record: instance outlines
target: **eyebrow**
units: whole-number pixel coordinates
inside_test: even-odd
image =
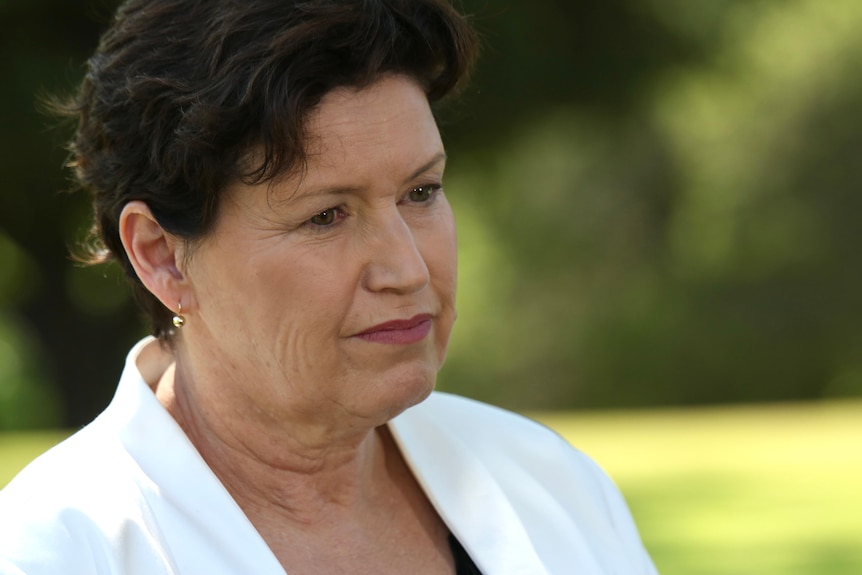
[[[404,179],[405,183],[414,180],[434,167],[446,160],[446,152],[439,152]],[[308,197],[317,195],[319,193],[330,195],[342,195],[354,193],[359,189],[349,186],[335,186],[330,188],[323,188],[316,190],[311,194],[303,194],[296,198],[300,201]],[[287,201],[290,202],[296,197],[292,195]]]
[[[325,195],[348,195],[356,192],[358,188],[347,186],[334,186],[334,187],[315,190],[313,194],[304,194],[297,196],[293,194],[287,199],[287,203],[291,203],[295,201],[302,201],[307,198],[320,194]],[[443,150],[433,156],[430,160],[411,173],[404,181],[406,183],[416,179],[436,166],[447,159],[447,155]]]
[[[413,180],[428,171],[435,166],[440,163],[446,160],[447,156],[445,152],[442,151],[437,154],[428,162],[422,166],[410,175],[406,180],[407,181]]]

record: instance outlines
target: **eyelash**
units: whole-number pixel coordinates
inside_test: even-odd
[[[442,190],[442,184],[426,184],[428,185],[416,186],[410,190],[399,203],[424,204],[431,204]],[[346,216],[345,210],[341,207],[331,207],[316,214],[307,220],[307,224],[314,228],[321,229],[325,229],[336,225],[339,220]],[[426,199],[416,200],[411,200],[410,195],[419,192],[427,194]],[[318,219],[322,217],[331,221],[320,222]]]

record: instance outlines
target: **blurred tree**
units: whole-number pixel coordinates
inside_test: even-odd
[[[687,37],[706,39],[708,58],[666,67],[643,84],[637,103],[612,114],[576,104],[542,111],[543,119],[493,151],[502,162],[469,169],[463,185],[476,191],[466,200],[497,235],[490,241],[509,257],[506,296],[495,309],[512,320],[509,330],[468,326],[470,333],[492,337],[499,343],[477,362],[469,343],[456,349],[446,375],[454,381],[472,381],[477,395],[517,406],[674,404],[811,398],[862,393],[862,325],[858,303],[860,266],[859,185],[862,174],[853,158],[860,145],[862,108],[855,64],[862,54],[858,32],[862,8],[852,2],[823,4],[802,0],[794,2],[724,3],[719,27],[713,23],[706,37],[696,31],[702,19],[685,14],[701,7],[673,2],[643,2],[678,24],[695,23]]]
[[[857,154],[862,132],[862,81],[855,69],[862,47],[855,32],[862,20],[862,6],[852,0],[818,3],[813,0],[610,0],[596,3],[583,0],[462,0],[486,42],[475,82],[461,100],[442,110],[442,126],[452,158],[448,189],[459,216],[462,256],[459,320],[441,386],[518,408],[767,400],[862,394],[862,330],[856,296],[862,289]],[[65,426],[87,423],[109,401],[127,349],[143,332],[116,269],[79,269],[69,261],[68,248],[87,226],[87,200],[83,194],[67,195],[63,145],[73,127],[49,129],[53,121],[38,112],[36,94],[72,91],[117,1],[111,0],[5,0],[0,6],[0,182],[0,363],[0,425],[46,424],[62,416]]]
[[[105,285],[92,282],[94,271],[75,268],[69,259],[69,249],[86,225],[87,200],[84,196],[61,193],[69,187],[63,167],[66,155],[62,147],[72,131],[51,129],[55,122],[39,111],[38,94],[68,93],[81,76],[83,61],[96,45],[100,29],[109,17],[113,3],[81,0],[7,0],[0,4],[0,80],[5,89],[0,92],[0,178],[4,188],[0,198],[0,232],[19,248],[21,258],[32,263],[25,290],[13,303],[0,301],[0,311],[13,305],[18,321],[31,334],[28,354],[46,382],[43,388],[59,398],[65,413],[64,425],[78,426],[90,420],[108,402],[127,349],[139,331],[136,312],[128,302],[118,305],[116,295],[104,301],[103,310],[111,312],[93,315],[93,307],[81,307],[81,292],[94,293],[82,284]],[[19,426],[29,421],[39,425],[47,423],[31,400],[29,409],[15,415]],[[107,287],[125,301],[127,297],[113,286]],[[5,341],[13,349],[22,349],[17,341]],[[0,423],[0,428],[8,425],[8,413]],[[0,267],[6,267],[9,259],[3,258]],[[12,332],[6,331],[2,337],[10,339]],[[89,299],[99,302],[98,294]]]

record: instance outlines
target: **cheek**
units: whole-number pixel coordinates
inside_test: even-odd
[[[457,249],[454,239],[441,250],[441,256],[437,268],[437,273],[440,277],[439,284],[442,296],[448,301],[454,302],[456,293],[457,283]]]
[[[224,252],[209,261],[201,261],[205,276],[199,284],[201,311],[208,316],[208,322],[225,333],[232,333],[254,340],[263,338],[279,345],[288,345],[293,349],[301,340],[303,346],[311,346],[314,340],[337,332],[344,315],[344,307],[349,300],[345,293],[344,268],[337,260],[337,254],[328,254],[329,257],[311,257],[295,246],[290,250],[273,250],[256,254]]]
[[[445,223],[446,225],[442,227],[440,235],[437,239],[436,247],[439,252],[438,272],[445,283],[449,292],[449,297],[454,301],[457,282],[457,237],[454,217],[450,207]]]
[[[426,251],[426,265],[428,266],[432,284],[441,307],[441,316],[440,331],[438,335],[438,343],[445,348],[455,319],[455,300],[457,284],[457,244],[454,220],[450,211],[448,215],[435,230],[433,236],[429,238],[428,247]]]
[[[346,250],[332,250],[333,253],[313,254],[290,260],[281,257],[282,264],[277,259],[259,268],[255,275],[257,296],[260,300],[259,304],[262,321],[275,323],[272,329],[289,334],[303,331],[313,340],[314,336],[329,337],[338,334],[351,301],[355,274],[348,264]]]

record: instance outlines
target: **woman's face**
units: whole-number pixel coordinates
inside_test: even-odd
[[[446,155],[424,92],[412,80],[392,75],[365,89],[338,89],[328,94],[308,120],[308,171],[267,185],[233,185],[225,194],[213,233],[193,252],[184,271],[195,299],[182,332],[182,346],[190,352],[191,365],[203,365],[219,388],[206,390],[240,408],[243,401],[263,416],[283,419],[285,412],[314,421],[351,414],[379,424],[428,395],[444,358],[455,316],[456,238],[453,214],[441,187]]]

